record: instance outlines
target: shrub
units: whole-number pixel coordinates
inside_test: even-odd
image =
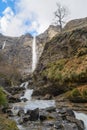
[[[72,90],[71,95],[72,97],[76,97],[80,96],[80,92],[79,92],[78,88],[76,88]]]

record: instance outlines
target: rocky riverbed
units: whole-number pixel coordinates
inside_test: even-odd
[[[81,104],[76,105],[71,103],[66,99],[65,99],[64,95],[62,95],[58,97],[54,98],[55,97],[51,97],[52,99],[47,101],[45,96],[45,98],[42,98],[46,100],[42,100],[41,101],[41,97],[40,97],[36,99],[34,97],[32,100],[31,96],[33,92],[33,91],[28,89],[27,87],[28,83],[26,82],[19,86],[23,88],[23,91],[20,97],[21,102],[13,103],[10,104],[10,108],[3,112],[6,112],[11,119],[16,121],[17,125],[20,130],[58,130],[86,130],[87,128],[85,129],[86,122],[84,122],[84,118],[86,117],[85,121],[87,119],[86,115],[80,116],[81,113],[74,112],[74,110],[77,111],[87,110],[85,109],[87,108],[81,109],[83,105]],[[80,118],[81,117],[82,120],[79,120]],[[25,90],[24,92],[24,88],[26,88]]]

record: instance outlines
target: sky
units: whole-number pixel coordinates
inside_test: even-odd
[[[75,19],[87,17],[87,0],[0,0],[0,33],[4,34],[2,35],[13,36],[20,36],[27,33],[31,33],[33,35],[37,35],[44,32],[49,26],[49,25],[53,23],[54,19],[54,12],[55,12],[57,8],[56,3],[60,3],[65,6],[68,7],[69,11],[69,14],[67,18],[66,17],[66,21],[68,21],[72,19]]]

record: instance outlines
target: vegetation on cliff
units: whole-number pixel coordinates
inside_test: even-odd
[[[38,78],[34,78],[35,80],[35,84],[37,87],[36,92],[40,94],[42,94],[42,90],[44,94],[49,93],[56,95],[63,93],[63,92],[71,90],[80,86],[80,85],[84,85],[87,84],[87,26],[86,26],[79,28],[75,28],[71,30],[67,31],[65,31],[57,35],[51,40],[47,43],[46,44],[43,52],[39,62],[37,66],[37,68],[33,76]],[[38,76],[37,74],[38,72]]]
[[[71,91],[66,94],[68,95],[66,95],[69,100],[77,103],[77,102],[80,103],[84,102],[82,103],[87,102],[87,85],[83,85],[85,86],[82,86],[75,88]]]

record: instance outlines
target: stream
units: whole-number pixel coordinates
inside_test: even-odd
[[[24,96],[20,97],[21,100],[25,98],[28,100],[25,102],[22,101],[18,103],[14,103],[13,106],[12,111],[15,116],[14,115],[13,120],[15,120],[19,129],[22,130],[27,130],[28,129],[29,130],[29,128],[23,128],[23,127],[21,124],[20,126],[18,122],[19,118],[16,116],[19,110],[24,110],[25,114],[28,110],[33,110],[37,108],[42,109],[48,108],[51,107],[56,107],[55,102],[54,100],[38,100],[32,99],[33,89],[29,89],[26,87],[30,84],[27,82],[25,82],[21,84],[20,87],[25,87],[26,91],[25,89],[25,93]]]
[[[23,126],[24,125],[20,125],[18,122],[19,118],[18,118],[17,114],[19,110],[24,110],[24,111],[26,114],[28,110],[33,110],[37,108],[41,109],[45,109],[51,107],[56,107],[55,102],[54,100],[38,100],[32,99],[32,97],[33,89],[29,89],[26,87],[30,84],[27,82],[23,83],[19,86],[21,87],[25,87],[26,88],[24,96],[20,97],[21,101],[24,97],[25,98],[28,100],[25,102],[22,101],[18,103],[14,103],[13,106],[12,111],[15,116],[11,118],[15,120],[19,129],[20,130],[29,130],[29,126],[28,128]],[[74,113],[77,119],[82,120],[83,121],[85,126],[85,130],[87,130],[87,115],[83,113],[75,112],[74,110]],[[38,130],[37,128],[36,130]]]

